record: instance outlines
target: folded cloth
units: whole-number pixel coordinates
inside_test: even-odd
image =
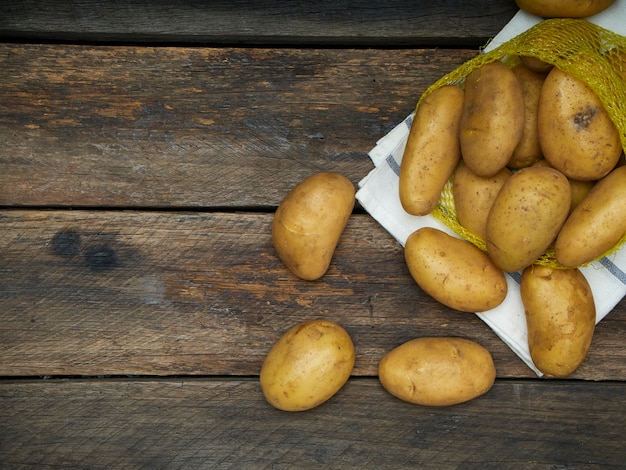
[[[403,246],[411,233],[422,227],[434,227],[458,238],[458,235],[433,216],[412,216],[405,212],[400,203],[398,181],[400,165],[413,117],[412,112],[408,117],[377,142],[368,154],[376,167],[359,182],[359,188],[356,195],[358,201],[373,218],[380,224]],[[539,376],[543,375],[534,365],[528,349],[526,320],[519,287],[521,273],[506,273],[508,293],[503,303],[494,309],[476,314]],[[626,245],[609,256],[580,268],[591,287],[596,307],[596,323],[600,322],[626,295]],[[542,18],[520,11],[483,50],[489,51],[540,22]],[[615,2],[610,8],[588,20],[602,27],[626,36],[626,2]]]

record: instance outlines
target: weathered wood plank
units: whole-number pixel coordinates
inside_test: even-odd
[[[483,322],[473,315],[449,310],[423,293],[409,277],[399,244],[367,214],[352,216],[327,276],[316,282],[299,281],[275,257],[269,232],[273,214],[110,211],[55,211],[15,210],[0,212],[0,376],[136,374],[161,375],[257,375],[266,352],[286,329],[306,319],[324,317],[336,320],[348,329],[358,349],[354,375],[375,375],[379,359],[392,348],[414,336],[457,335],[477,340],[492,352],[500,377],[531,377],[535,376]],[[622,347],[626,330],[625,301],[598,328],[590,355],[573,378],[626,380],[626,348]]]
[[[543,469],[548,468],[623,469],[626,428],[626,398],[622,384],[576,382],[500,381],[485,396],[454,407],[430,408],[407,404],[388,395],[374,378],[349,381],[332,400],[309,412],[289,413],[274,410],[264,401],[256,379],[244,380],[214,379],[168,380],[0,382],[0,460],[6,468],[26,468],[43,465],[98,468],[328,468],[335,469],[360,468],[499,469],[506,468]]]
[[[219,1],[185,0],[136,0],[132,2],[121,0],[98,1],[90,0],[4,0],[0,5],[0,39],[54,41],[127,42],[229,44],[280,44],[386,46],[394,45],[433,46],[460,45],[481,46],[489,38],[493,37],[515,14],[517,7],[512,0],[484,0],[469,2],[446,0],[435,2],[418,2],[405,0],[392,2],[376,0],[367,2],[338,1],[334,0],[285,2],[265,0],[252,3],[243,0]]]
[[[314,172],[331,169],[347,175],[355,183],[373,168],[367,154],[376,141],[410,113],[420,95],[433,81],[476,53],[470,50],[409,50],[233,49],[60,46],[0,44],[0,68],[3,74],[0,89],[0,206],[134,207],[276,207],[288,189]]]

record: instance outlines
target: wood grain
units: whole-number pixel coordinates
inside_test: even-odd
[[[273,212],[288,190],[309,175],[322,170],[343,172],[355,184],[373,168],[366,152],[413,109],[420,95],[433,81],[471,57],[512,18],[518,7],[510,0],[415,2],[311,2],[159,0],[8,0],[0,3],[0,408],[0,468],[309,468],[622,469],[625,443],[626,304],[624,300],[598,325],[588,358],[569,380],[539,380],[477,316],[449,310],[423,293],[409,277],[398,242],[357,206],[326,276],[315,282],[298,281],[276,258],[269,235]],[[315,317],[332,318],[344,325],[354,340],[358,356],[353,375],[344,388],[326,404],[304,413],[280,413],[265,402],[257,382],[261,363],[274,341],[294,324]],[[456,335],[473,339],[491,350],[499,374],[493,389],[476,400],[450,408],[425,408],[401,402],[384,391],[376,378],[378,360],[390,349],[415,336]]]
[[[327,275],[317,282],[300,281],[288,272],[274,254],[270,237],[272,213],[200,213],[117,211],[53,211],[15,210],[0,212],[0,376],[54,375],[180,375],[255,375],[272,343],[291,326],[307,319],[325,317],[342,323],[357,345],[356,375],[376,375],[378,360],[389,350],[414,336],[455,335],[477,340],[493,353],[499,377],[531,377],[535,376],[482,321],[473,315],[449,310],[423,293],[409,276],[399,244],[367,214],[352,216]],[[622,347],[626,324],[623,301],[598,329],[588,359],[572,378],[626,380],[626,350]]]
[[[0,44],[0,67],[4,72],[0,93],[0,205],[74,207],[274,208],[288,190],[311,173],[332,169],[348,176],[355,184],[373,168],[367,154],[375,142],[409,114],[427,86],[477,52],[469,50],[256,49],[111,47]]]
[[[401,402],[385,392],[376,379],[353,379],[327,403],[309,412],[291,413],[276,411],[264,401],[256,379],[244,380],[212,378],[205,379],[6,382],[0,384],[0,416],[3,432],[0,442],[0,461],[10,468],[43,465],[89,468],[300,468],[367,468],[492,469],[513,468],[536,469],[556,468],[623,469],[626,401],[622,383],[542,382],[535,380],[497,382],[486,395],[465,404],[441,408],[428,408]]]
[[[12,40],[114,42],[137,43],[182,43],[258,45],[278,45],[405,46],[481,46],[507,23],[517,10],[515,2],[499,0],[418,2],[405,0],[391,2],[378,0],[359,2],[330,0],[281,2],[272,0],[249,2],[242,0],[220,1],[185,0],[136,0],[129,2],[122,0],[95,1],[88,0],[5,0],[0,5],[0,39]]]

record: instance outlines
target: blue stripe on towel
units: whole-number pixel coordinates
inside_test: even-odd
[[[517,284],[521,284],[521,271],[519,272],[508,272],[508,273],[511,277]]]
[[[603,257],[600,262],[611,274],[624,284],[626,284],[626,273],[622,270],[610,260],[606,257]]]
[[[400,171],[400,167],[398,163],[393,156],[394,155],[389,155],[386,159],[386,161],[389,166],[395,174],[399,177]]]

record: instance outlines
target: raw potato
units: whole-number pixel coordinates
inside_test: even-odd
[[[561,171],[569,178],[576,180],[596,180],[608,174],[616,165],[622,151],[619,131],[610,118],[598,96],[585,83],[555,67],[546,78],[541,92],[538,115],[539,137],[544,156],[553,167]]]
[[[613,4],[616,0],[515,0],[519,8],[529,13],[546,18],[555,18],[559,17],[566,18],[585,18],[596,14],[604,10]]]
[[[569,179],[570,186],[572,195],[570,209],[569,213],[571,214],[576,207],[580,204],[595,185],[597,181],[582,181]]]
[[[434,209],[444,185],[451,175],[460,158],[459,123],[463,107],[464,91],[458,86],[448,85],[437,89],[425,97],[416,110],[400,167],[399,186],[400,201],[405,211],[413,215],[426,215]]]
[[[544,167],[553,168],[551,164],[544,158],[541,159],[532,164],[532,166],[537,167]]]
[[[353,184],[344,176],[334,173],[322,172],[307,178],[291,190],[279,206],[275,214],[272,227],[272,240],[277,253],[282,262],[297,276],[306,280],[314,280],[323,276],[328,269],[339,239],[344,230],[355,204],[355,190]]]
[[[486,393],[495,382],[496,372],[491,355],[484,347],[468,339],[451,337],[424,337],[411,340],[388,352],[379,363],[378,373],[380,382],[388,392],[398,398],[411,403],[429,406],[448,406],[468,401]]]
[[[529,166],[543,157],[539,139],[537,117],[539,99],[543,83],[545,79],[545,74],[536,72],[522,64],[519,64],[512,69],[521,85],[524,99],[524,124],[522,136],[509,161],[508,166],[513,169],[518,169]]]
[[[596,322],[596,311],[591,289],[586,279],[578,269],[556,269],[535,265],[527,267],[523,272],[521,279],[521,296],[525,311],[528,329],[528,343],[531,357],[536,367],[547,376],[558,377],[566,377],[576,370],[586,357],[591,344]]]
[[[571,193],[571,202],[569,212],[570,214],[586,196],[594,185],[595,185],[596,181],[583,181],[568,179],[570,185]],[[548,161],[544,159],[540,159],[532,165],[535,166],[552,167]]]
[[[543,73],[547,73],[552,69],[553,65],[538,58],[530,56],[520,56],[520,59],[523,64],[530,69],[536,72]]]
[[[461,161],[455,173],[452,187],[458,221],[463,227],[484,240],[486,236],[486,224],[488,215],[495,198],[507,179],[511,176],[511,172],[508,168],[504,168],[493,177],[480,177],[474,173]]]
[[[512,175],[505,183],[494,202],[487,221],[487,250],[495,265],[507,272],[518,271],[534,263],[555,239],[569,212],[571,201],[571,189],[567,178],[556,169],[539,166],[532,166],[520,170]]]
[[[317,319],[300,324],[287,331],[273,346],[265,359],[260,374],[260,384],[267,401],[276,408],[286,411],[301,411],[311,409],[325,402],[340,390],[349,378],[354,366],[355,358],[355,348],[349,335],[341,326],[329,320]]]
[[[484,65],[474,70],[466,77],[464,109],[460,125],[460,140],[462,157],[469,168],[478,175],[488,177],[494,175],[507,165],[511,156],[521,139],[524,126],[525,114],[523,93],[519,81],[510,68],[500,62],[492,62]]]
[[[497,268],[481,250],[467,241],[453,237],[435,228],[426,227],[417,230],[408,237],[405,246],[405,259],[410,272],[417,284],[428,294],[446,306],[465,312],[480,312],[492,309],[499,305],[506,296],[508,287],[503,272]]]
[[[620,166],[596,184],[568,218],[561,230],[555,242],[555,256],[557,261],[564,266],[571,267],[578,267],[595,259],[616,245],[626,232],[626,166]]]

